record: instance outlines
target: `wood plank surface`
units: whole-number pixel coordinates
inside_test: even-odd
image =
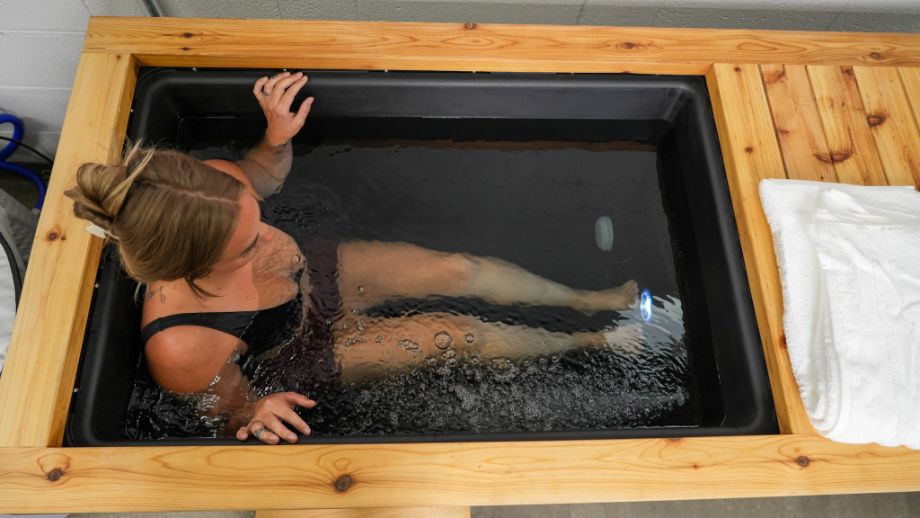
[[[130,56],[119,54],[84,54],[81,58],[64,122],[61,142],[57,152],[46,202],[39,221],[6,362],[0,381],[0,446],[36,447],[60,445],[76,372],[102,240],[92,237],[85,229],[87,223],[73,216],[72,206],[62,193],[73,185],[77,166],[88,161],[108,161],[120,156],[135,79],[135,63]]]
[[[446,506],[444,507],[411,507],[332,509],[278,510],[264,510],[256,511],[255,518],[409,518],[413,517],[426,518],[470,518],[470,507]]]
[[[898,70],[907,96],[909,100],[914,116],[915,124],[920,128],[920,67],[905,67]]]
[[[784,433],[812,432],[812,428],[805,413],[786,350],[782,319],[783,311],[781,287],[773,248],[772,235],[761,206],[758,189],[759,181],[765,178],[785,178],[786,174],[776,138],[759,68],[755,65],[715,64],[707,77],[716,123],[718,130],[753,300],[762,342],[780,429]]]
[[[920,450],[834,443],[813,435],[766,436],[486,443],[366,444],[271,446],[0,449],[0,511],[17,513],[160,511],[170,509],[277,509],[497,505],[687,499],[868,492],[913,491],[920,489]]]
[[[818,181],[836,181],[836,174],[834,168],[834,159],[828,148],[817,106],[805,66],[801,65],[761,65],[761,74],[770,106],[774,128],[782,154],[787,176],[796,179]]]
[[[887,181],[868,122],[856,81],[851,68],[845,69],[839,66],[812,65],[807,67],[822,124],[838,180],[845,183],[871,185],[886,185]]]
[[[133,53],[142,63],[155,66],[328,68],[350,69],[609,72],[682,73],[704,74],[712,62],[809,64],[920,65],[920,36],[912,34],[854,33],[525,25],[439,23],[276,20],[224,20],[210,19],[94,17],[90,21],[84,49],[93,52]]]
[[[913,112],[901,82],[901,78],[896,68],[853,67],[866,113],[867,121],[874,136],[876,144],[889,184],[894,185],[916,185],[920,189],[920,131],[914,119]]]

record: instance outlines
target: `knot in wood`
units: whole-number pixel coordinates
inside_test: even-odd
[[[476,29],[477,25],[476,23],[468,22],[464,24],[464,28],[468,30]]]
[[[48,233],[47,238],[49,241],[54,241],[58,239],[59,235],[58,231],[53,230],[52,231]]]
[[[810,463],[810,461],[807,456],[799,456],[796,460],[797,464],[802,467],[807,467]]]
[[[875,60],[879,60],[883,59],[884,56],[880,52],[874,51],[869,54],[870,58]]]
[[[47,479],[52,482],[58,481],[63,475],[63,471],[59,468],[55,468],[47,473]]]
[[[886,116],[882,114],[868,114],[867,117],[867,121],[870,126],[878,126],[885,122]]]
[[[348,475],[342,475],[336,479],[334,485],[337,491],[344,492],[349,489],[352,484],[352,478]]]

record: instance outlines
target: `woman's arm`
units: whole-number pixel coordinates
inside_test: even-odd
[[[290,443],[297,443],[297,435],[285,426],[285,421],[306,436],[310,433],[310,427],[294,411],[295,407],[313,408],[316,403],[305,396],[292,392],[283,392],[275,393],[260,399],[252,393],[248,380],[235,362],[228,362],[215,379],[211,386],[204,392],[199,412],[203,415],[226,418],[226,430],[236,430],[235,436],[243,442],[251,435],[258,435],[257,439],[270,444],[277,444],[282,439]],[[257,432],[262,428],[265,432]]]
[[[280,392],[259,399],[252,391],[248,379],[244,376],[237,363],[229,360],[218,352],[232,340],[235,348],[236,338],[217,332],[213,340],[183,340],[183,347],[174,347],[172,341],[162,342],[151,348],[148,343],[147,356],[148,366],[156,382],[164,389],[188,396],[195,396],[199,415],[226,419],[228,430],[236,430],[236,437],[240,440],[245,440],[260,429],[266,430],[259,433],[257,439],[270,444],[276,444],[282,439],[289,442],[296,442],[297,436],[284,425],[285,421],[304,434],[310,434],[309,426],[292,410],[296,405],[311,409],[316,403],[301,394],[290,392]],[[208,347],[188,347],[196,343],[207,343]]]
[[[243,159],[237,162],[246,174],[258,194],[264,198],[279,191],[290,170],[292,159],[292,147],[290,140],[298,133],[305,123],[314,99],[310,97],[303,101],[296,113],[290,111],[295,97],[308,81],[308,77],[300,72],[293,74],[286,72],[270,77],[263,77],[255,82],[253,92],[267,120],[267,128],[264,138],[254,147],[247,152]]]
[[[261,142],[247,152],[243,159],[236,162],[246,175],[255,190],[263,199],[275,193],[279,192],[290,170],[292,162],[292,146],[289,141],[279,145],[271,144],[267,135]]]

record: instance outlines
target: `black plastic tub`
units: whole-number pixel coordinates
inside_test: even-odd
[[[701,77],[600,75],[424,73],[321,71],[310,74],[309,94],[318,98],[302,138],[322,139],[324,131],[346,139],[424,138],[448,140],[472,136],[482,140],[523,141],[541,140],[624,141],[654,146],[662,176],[661,195],[671,200],[668,226],[679,236],[681,297],[686,300],[684,325],[693,338],[689,351],[700,416],[697,426],[663,426],[584,431],[417,435],[366,437],[314,437],[301,442],[334,442],[533,440],[769,434],[777,432],[773,404],[705,82]],[[120,269],[108,250],[100,267],[66,437],[68,445],[233,444],[234,439],[171,439],[163,441],[131,441],[126,437],[124,421],[140,355],[139,312],[134,300],[136,286]],[[257,140],[265,126],[251,93],[254,79],[271,71],[210,71],[151,69],[142,71],[135,97],[128,137],[167,144],[183,149]]]

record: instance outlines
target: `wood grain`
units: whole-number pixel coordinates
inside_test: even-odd
[[[279,20],[223,20],[205,19],[93,17],[88,28],[84,50],[94,52],[132,53],[144,64],[156,66],[259,67],[489,71],[690,73],[703,75],[712,62],[809,64],[920,65],[920,36],[909,34],[884,34],[733,30],[482,24]]]
[[[412,517],[437,518],[470,518],[470,507],[411,507],[332,509],[278,510],[264,510],[256,511],[256,518],[408,518]]]
[[[834,159],[828,148],[817,107],[805,66],[799,65],[761,65],[761,73],[770,106],[774,128],[781,150],[787,176],[796,179],[818,181],[836,181],[836,174],[834,168]]]
[[[914,119],[913,112],[901,82],[897,68],[852,67],[856,78],[866,112],[867,121],[874,136],[879,155],[890,185],[916,185],[920,189],[920,132]]]
[[[898,69],[907,97],[913,110],[915,124],[920,128],[920,67],[906,67]]]
[[[838,180],[845,183],[871,185],[886,185],[887,181],[868,122],[856,81],[851,68],[846,71],[838,66],[811,65],[807,67],[822,124]]]
[[[758,186],[761,179],[787,177],[777,142],[759,68],[755,65],[715,64],[707,77],[716,123],[718,130],[746,267],[769,375],[780,428],[783,433],[796,433],[812,431],[799,394],[785,347],[782,316],[783,312],[781,288],[770,229],[761,207]]]
[[[61,141],[56,156],[45,205],[40,218],[6,362],[0,381],[0,445],[27,447],[60,445],[76,371],[101,244],[85,230],[87,223],[73,216],[72,207],[62,192],[73,185],[77,166],[88,161],[109,161],[120,155],[135,81],[135,63],[130,56],[119,54],[84,54],[81,58],[64,122]]]
[[[150,511],[173,509],[280,509],[496,505],[647,500],[663,500],[861,492],[912,491],[920,489],[920,451],[865,445],[837,444],[813,435],[531,442],[195,447],[78,448],[58,449],[0,449],[0,511],[15,513]],[[334,487],[346,475],[351,482],[344,490]]]

